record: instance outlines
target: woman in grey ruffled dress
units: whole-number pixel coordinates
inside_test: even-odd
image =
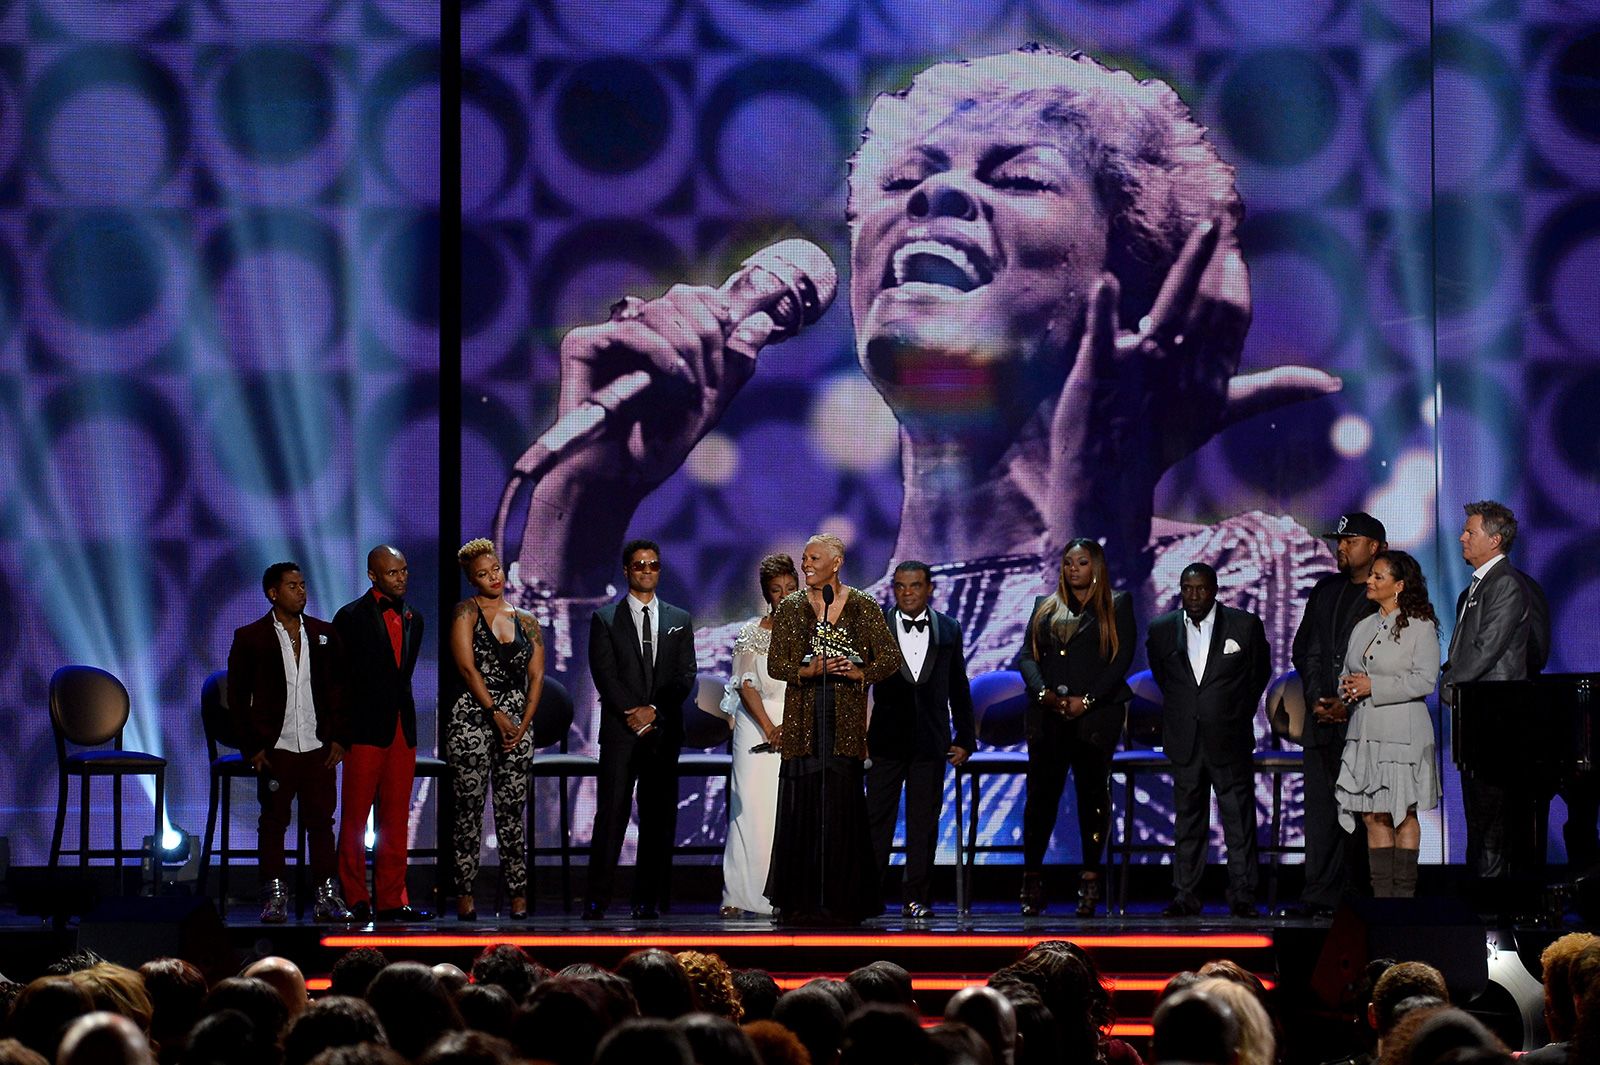
[[[1440,795],[1435,754],[1435,732],[1425,697],[1435,690],[1440,666],[1438,623],[1419,563],[1405,551],[1383,551],[1374,558],[1365,594],[1378,603],[1379,612],[1362,619],[1352,631],[1344,660],[1351,670],[1340,681],[1342,697],[1353,709],[1336,786],[1342,826],[1354,832],[1358,814],[1366,828],[1373,892],[1378,897],[1413,897],[1416,889],[1420,834],[1417,811],[1437,807]]]

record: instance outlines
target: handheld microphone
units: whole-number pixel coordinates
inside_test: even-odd
[[[773,753],[777,750],[771,743],[765,741],[752,746],[748,749],[748,753],[754,754],[761,753]]]
[[[822,589],[821,594],[825,609],[831,606],[835,598],[833,589],[831,584],[825,584]]]

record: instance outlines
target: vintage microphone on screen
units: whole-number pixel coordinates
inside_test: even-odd
[[[825,251],[809,241],[793,237],[773,244],[751,255],[718,289],[728,297],[729,320],[733,323],[724,340],[729,350],[754,360],[762,347],[791,337],[821,317],[837,294],[839,273]],[[612,429],[630,422],[624,411],[655,388],[671,387],[647,370],[634,370],[608,383],[575,409],[560,417],[517,460],[502,496],[494,528],[494,542],[501,551],[508,550],[505,532],[514,500],[523,484],[538,479],[563,457]]]

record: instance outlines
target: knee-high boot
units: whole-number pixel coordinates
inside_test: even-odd
[[[1392,847],[1369,847],[1368,852],[1372,886],[1375,898],[1395,897],[1395,888],[1394,868],[1396,849]]]
[[[1419,850],[1396,847],[1393,853],[1393,893],[1395,897],[1410,898],[1415,897],[1418,877]]]

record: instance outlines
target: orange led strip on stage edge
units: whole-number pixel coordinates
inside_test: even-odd
[[[914,977],[912,982],[914,991],[955,992],[972,986],[987,986],[987,977]],[[1161,992],[1168,982],[1168,977],[1130,977],[1102,976],[1102,982],[1110,992]],[[816,978],[844,980],[843,974],[818,974],[807,975],[786,975],[774,977],[776,984],[785,991],[795,989]],[[1275,980],[1257,975],[1265,989],[1275,989]]]
[[[840,948],[1029,949],[1044,941],[1066,940],[1085,948],[1140,949],[1204,948],[1214,950],[1270,949],[1272,937],[1256,934],[1231,934],[1027,935],[977,935],[885,934],[869,935],[700,934],[696,933],[649,935],[455,935],[443,934],[395,935],[373,934],[336,934],[322,937],[322,947],[341,949],[364,947],[399,949],[477,949],[494,944],[508,944],[526,948],[637,948],[654,947],[704,950],[714,948]]]

